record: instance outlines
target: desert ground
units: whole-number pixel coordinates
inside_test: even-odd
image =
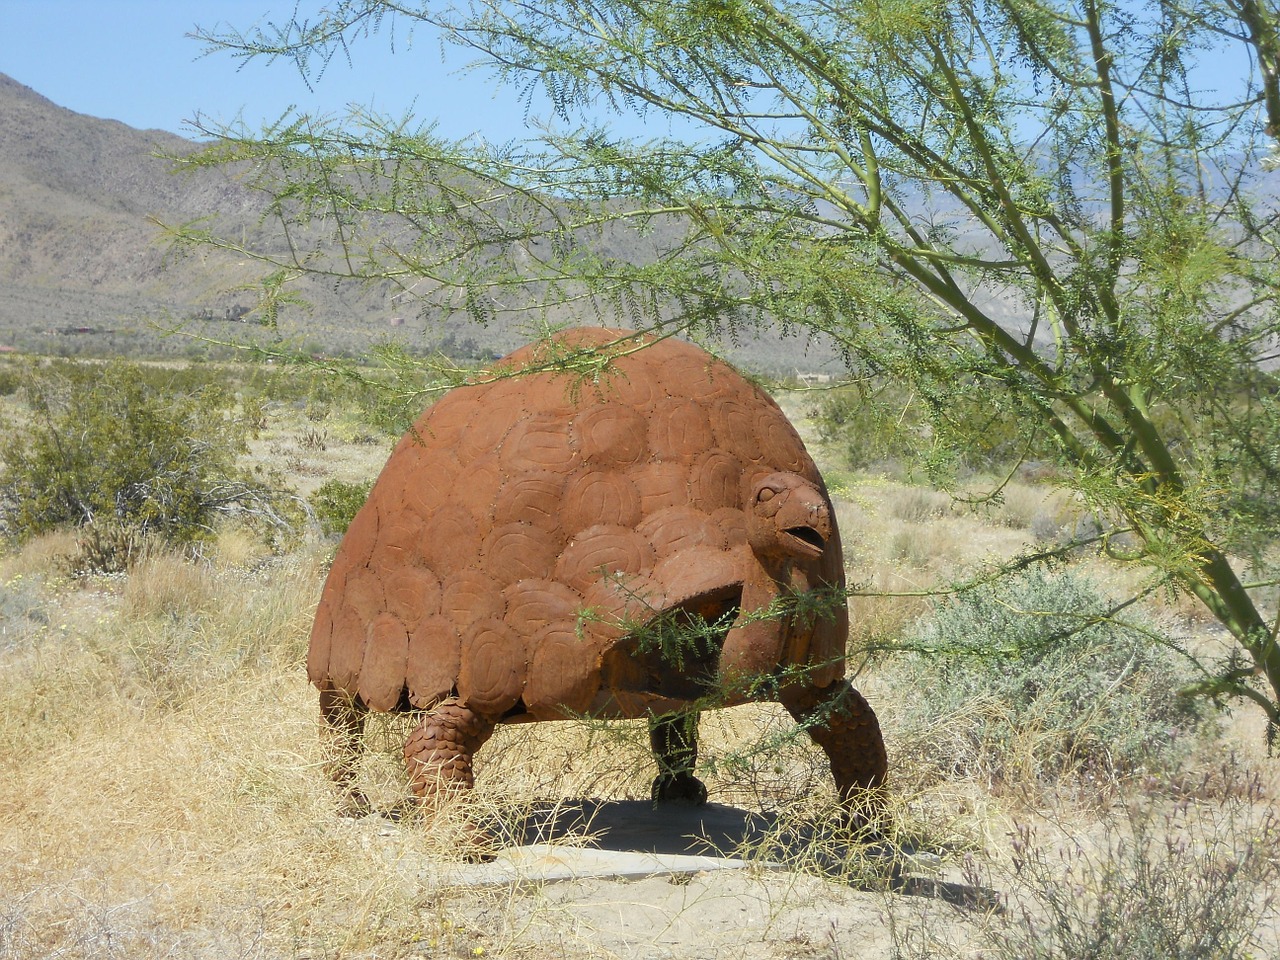
[[[1269,756],[1261,712],[1250,704],[1183,710],[1154,641],[1126,653],[1110,680],[1091,672],[1105,657],[1089,648],[1021,674],[1008,658],[938,670],[946,632],[929,626],[953,608],[935,591],[1074,528],[1080,510],[1051,477],[1015,477],[998,503],[964,503],[887,465],[850,469],[809,418],[814,394],[785,393],[784,407],[806,436],[834,494],[853,594],[850,668],[881,719],[889,749],[892,823],[883,842],[864,846],[832,827],[834,799],[824,760],[771,704],[704,714],[702,774],[727,834],[701,845],[680,833],[682,821],[646,811],[652,768],[643,724],[566,722],[503,728],[477,759],[478,790],[466,807],[508,841],[490,873],[467,873],[455,855],[459,809],[430,822],[392,813],[406,792],[399,756],[405,720],[374,722],[361,780],[380,813],[343,818],[323,773],[316,697],[303,668],[309,626],[336,540],[313,524],[285,540],[230,522],[192,548],[144,550],[122,574],[74,573],[77,532],[54,531],[6,549],[0,567],[0,958],[127,958],[875,958],[1280,957],[1280,916],[1277,912],[1280,761]],[[301,498],[333,478],[360,483],[376,476],[394,440],[340,400],[266,399],[254,407],[261,421],[246,458],[279,471]],[[667,829],[666,850],[742,860],[734,869],[669,866],[649,875],[549,877],[545,862],[612,844],[605,829],[631,817],[649,839]],[[1218,628],[1186,597],[1153,593],[1133,615],[1181,649],[1209,658],[1226,650]],[[1070,577],[1107,597],[1133,589],[1142,572],[1082,551],[1044,577]],[[1012,686],[1050,689],[1029,712],[1002,698]],[[2,399],[9,429],[30,417],[20,389]],[[539,834],[550,810],[583,814]]]

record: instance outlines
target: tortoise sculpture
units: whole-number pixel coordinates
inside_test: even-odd
[[[425,801],[443,789],[473,786],[472,757],[499,724],[581,716],[647,718],[659,770],[653,800],[706,801],[706,790],[695,776],[697,709],[761,699],[779,700],[829,756],[838,793],[851,810],[876,793],[886,774],[886,755],[874,711],[843,676],[847,621],[840,539],[824,483],[793,427],[772,399],[725,364],[687,342],[586,327],[512,353],[496,369],[517,375],[454,389],[426,411],[398,444],[338,550],[315,616],[307,663],[333,749],[330,773],[350,792],[355,752],[366,711],[422,711],[404,749],[414,791]],[[563,373],[537,372],[546,356],[590,349],[611,358],[601,376],[585,384]],[[703,637],[673,654],[655,627],[674,622],[710,624]],[[836,603],[802,602],[826,592]]]

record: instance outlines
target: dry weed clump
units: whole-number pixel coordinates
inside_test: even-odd
[[[951,515],[955,506],[952,497],[944,492],[927,487],[894,485],[885,499],[884,505],[890,517],[913,524],[919,524]]]
[[[850,651],[856,655],[862,652],[882,649],[893,644],[908,631],[912,624],[932,607],[930,598],[920,593],[920,587],[896,566],[886,565],[868,573],[867,579],[855,585],[849,598],[850,624]]]
[[[52,577],[61,574],[67,557],[75,551],[77,538],[75,531],[61,529],[35,536],[22,545],[20,549],[0,555],[0,581],[7,582],[19,577],[30,578]]]
[[[843,534],[845,558],[852,582],[864,582],[886,564],[895,568],[918,591],[955,578],[959,573],[989,560],[1012,556],[1035,540],[1030,531],[1017,526],[992,522],[994,506],[974,507],[936,490],[870,479],[840,492],[834,499],[837,521]]]
[[[922,914],[907,922],[891,916],[897,958],[908,960],[978,955],[995,960],[1232,960],[1274,956],[1280,947],[1280,928],[1276,927],[1280,865],[1280,817],[1258,790],[1256,777],[1228,762],[1218,775],[1240,785],[1208,801],[1170,800],[1158,794],[1136,792],[1102,818],[1084,822],[1073,812],[1065,821],[1053,810],[1030,813],[1015,823],[1005,842],[966,862],[969,883],[1003,890],[1003,910],[991,914],[965,946],[937,931],[935,919]]]
[[[991,520],[1004,526],[1016,529],[1031,531],[1036,538],[1042,540],[1054,540],[1063,527],[1074,523],[1073,513],[1079,513],[1078,507],[1073,511],[1071,494],[1061,488],[1046,484],[1031,484],[1014,481],[1005,485],[1001,490],[1000,502],[991,511]]]
[[[891,559],[917,569],[943,570],[956,567],[968,557],[972,546],[967,525],[958,521],[939,518],[931,522],[903,524],[891,533],[889,541],[889,555]]]
[[[161,620],[178,621],[209,612],[217,597],[214,571],[206,564],[191,562],[187,557],[175,552],[158,552],[134,565],[124,583],[120,615],[128,621]]]

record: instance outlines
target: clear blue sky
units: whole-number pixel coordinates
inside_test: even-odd
[[[242,64],[226,53],[203,56],[203,44],[186,36],[197,26],[215,29],[220,25],[246,30],[263,20],[288,21],[295,10],[295,0],[0,0],[0,70],[63,107],[94,116],[115,119],[141,129],[156,128],[190,135],[185,123],[199,112],[216,121],[231,122],[240,113],[252,129],[278,118],[291,106],[308,113],[344,113],[350,103],[398,116],[411,107],[418,119],[438,121],[440,135],[457,139],[477,132],[496,142],[518,137],[523,133],[523,108],[481,72],[462,73],[469,55],[450,47],[450,60],[442,63],[440,43],[420,28],[408,46],[398,30],[396,56],[390,56],[388,38],[380,33],[353,47],[353,65],[337,58],[310,91],[290,62]],[[1234,43],[1219,56],[1205,55],[1198,78],[1206,88],[1236,88],[1244,71],[1243,50]],[[659,135],[669,133],[631,121],[623,124],[623,133]],[[319,7],[319,0],[302,0],[302,11]]]
[[[119,120],[138,129],[161,129],[190,136],[186,122],[198,112],[227,123],[241,113],[252,128],[277,118],[292,105],[307,112],[343,112],[352,103],[396,116],[412,106],[419,119],[440,121],[439,133],[455,138],[478,132],[495,141],[520,135],[524,111],[506,95],[495,99],[495,87],[478,73],[458,74],[469,58],[452,49],[449,63],[441,63],[440,43],[419,30],[408,50],[397,31],[397,56],[390,56],[388,39],[380,34],[353,48],[352,67],[338,58],[310,91],[290,62],[241,64],[226,53],[202,56],[203,44],[186,36],[197,25],[214,29],[220,24],[246,29],[263,20],[288,21],[295,9],[291,0],[0,0],[0,71],[61,106],[92,116]]]

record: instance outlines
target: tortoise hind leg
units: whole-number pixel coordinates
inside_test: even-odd
[[[322,749],[324,756],[324,770],[339,791],[342,815],[361,816],[370,811],[370,804],[362,792],[354,785],[367,711],[363,704],[348,694],[326,686],[320,691],[320,708],[322,720]]]
[[[426,802],[442,794],[474,786],[472,758],[494,732],[495,720],[478,714],[457,700],[450,698],[426,713],[410,735],[403,750],[414,793]]]
[[[655,804],[674,801],[701,805],[707,802],[706,786],[693,773],[698,755],[697,732],[699,714],[696,710],[653,718],[648,721],[651,746],[659,768],[659,774],[652,784],[652,799]]]
[[[822,689],[791,689],[783,692],[783,703],[794,719],[806,729],[811,738],[828,756],[838,794],[854,825],[868,825],[881,817],[884,805],[883,785],[887,774],[887,757],[879,723],[873,710],[861,694],[843,678]]]
[[[474,785],[473,756],[492,735],[497,721],[477,713],[456,699],[449,699],[429,710],[411,733],[404,747],[404,754],[413,790],[428,812],[434,812],[439,802],[462,790],[470,790]],[[456,848],[464,859],[475,862],[492,860],[494,841],[486,832],[465,822]]]

